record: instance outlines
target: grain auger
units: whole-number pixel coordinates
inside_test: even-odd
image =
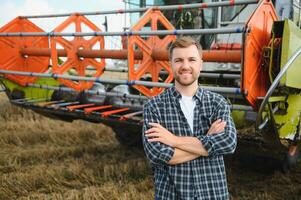
[[[147,99],[160,93],[166,88],[172,86],[173,75],[168,62],[168,48],[178,35],[190,35],[197,38],[210,34],[216,43],[204,49],[203,56],[205,67],[199,78],[202,88],[223,94],[232,104],[232,109],[241,111],[245,117],[250,113],[255,114],[258,135],[288,150],[289,155],[296,155],[299,140],[301,100],[300,91],[301,84],[298,78],[300,71],[297,66],[299,61],[299,51],[295,52],[300,46],[300,31],[289,21],[278,21],[273,5],[269,0],[231,0],[224,1],[178,5],[172,5],[109,11],[31,16],[21,16],[8,23],[0,29],[0,66],[1,82],[12,104],[32,109],[47,116],[69,121],[76,119],[82,119],[93,122],[102,122],[112,127],[118,140],[123,144],[132,145],[140,143],[143,105]],[[208,16],[204,14],[207,9],[220,12],[222,8],[233,8],[240,6],[231,21],[222,23],[221,19],[215,17],[218,27],[189,29],[176,29],[171,19],[170,12],[179,13],[197,10],[204,22]],[[104,32],[88,19],[89,15],[101,15],[135,13],[145,12],[137,22],[127,30],[118,32]],[[50,32],[46,32],[29,20],[33,18],[53,18],[55,17],[67,17],[67,19]],[[112,36],[119,37],[121,46],[117,49],[105,49],[105,41]],[[126,60],[126,68],[122,68],[116,64],[112,67],[108,67],[108,59]],[[237,68],[228,70],[221,68],[225,63],[236,64]],[[237,18],[246,20],[237,24]],[[230,44],[230,40],[236,42]]]

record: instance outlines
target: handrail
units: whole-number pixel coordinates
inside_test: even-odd
[[[265,126],[261,126],[262,117],[262,113],[269,99],[273,93],[275,89],[278,85],[281,79],[286,72],[291,66],[291,65],[295,60],[301,53],[301,47],[296,51],[294,52],[282,69],[278,74],[277,76],[270,87],[265,96],[262,103],[261,103],[257,116],[255,126],[256,130],[260,130]]]

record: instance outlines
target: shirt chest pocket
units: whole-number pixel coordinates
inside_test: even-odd
[[[184,120],[182,114],[176,111],[176,109],[169,107],[160,113],[162,114],[162,123],[161,125],[174,134],[180,136],[187,136],[187,132],[185,124],[185,118]]]

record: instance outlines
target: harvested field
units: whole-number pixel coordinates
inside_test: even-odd
[[[131,199],[153,199],[152,173],[141,149],[131,149],[123,147],[115,140],[113,131],[104,125],[78,121],[71,123],[49,119],[29,111],[10,105],[3,92],[0,97],[0,199],[52,199],[56,200],[63,199],[104,199],[109,200],[118,199],[122,200]],[[233,200],[248,199],[265,199],[270,200],[279,199],[301,199],[301,165],[286,174],[272,168],[272,160],[259,158],[249,155],[227,157],[227,172],[230,192]]]

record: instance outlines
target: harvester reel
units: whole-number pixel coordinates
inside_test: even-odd
[[[103,36],[94,36],[87,40],[82,37],[77,37],[75,36],[73,40],[70,41],[62,37],[53,37],[51,41],[51,56],[53,67],[53,73],[62,75],[65,74],[74,73],[79,76],[88,76],[99,77],[103,72],[105,66],[105,62],[104,57],[98,60],[91,58],[79,58],[77,54],[78,50],[100,50],[104,49],[104,40]],[[95,25],[85,17],[80,15],[72,15],[64,22],[56,28],[55,27],[54,32],[62,32],[70,27],[71,25],[75,24],[75,32],[82,32],[83,27],[85,26],[94,31],[100,32],[101,30]],[[63,84],[78,91],[89,89],[93,86],[93,82],[79,81],[70,80],[62,79],[57,79]],[[67,60],[60,65],[58,61],[59,61],[57,44],[61,46],[66,50],[67,54]],[[94,74],[87,74],[86,67],[92,67],[96,70]]]
[[[26,48],[48,48],[48,37],[0,37],[0,53],[1,57],[0,62],[1,69],[17,71],[32,72],[37,72],[41,73],[45,72],[48,68],[49,64],[49,57],[23,56],[20,52],[21,49]],[[27,32],[45,32],[29,20],[18,17],[0,29],[0,33]],[[32,83],[39,77],[22,76],[9,74],[3,75],[8,79],[17,83],[25,87],[28,83]]]
[[[173,80],[173,76],[171,68],[168,61],[161,61],[153,59],[152,55],[153,49],[167,50],[169,46],[176,38],[174,35],[165,35],[162,39],[157,36],[151,36],[145,39],[140,36],[130,36],[128,40],[128,59],[129,77],[129,81],[141,80],[145,78],[145,76],[150,75],[153,82],[165,81],[163,83],[169,83]],[[149,23],[152,31],[157,30],[163,28],[167,30],[173,30],[175,29],[159,10],[150,9],[141,17],[140,21],[131,28],[131,31],[139,31],[145,28]],[[162,92],[163,88],[154,87],[152,88],[148,88],[144,86],[138,85],[133,86],[143,94],[147,96],[154,96]],[[143,52],[143,59],[140,65],[137,67],[135,63],[134,52],[135,48],[137,48]],[[162,70],[168,72],[168,77],[164,80],[159,80],[159,75]]]

